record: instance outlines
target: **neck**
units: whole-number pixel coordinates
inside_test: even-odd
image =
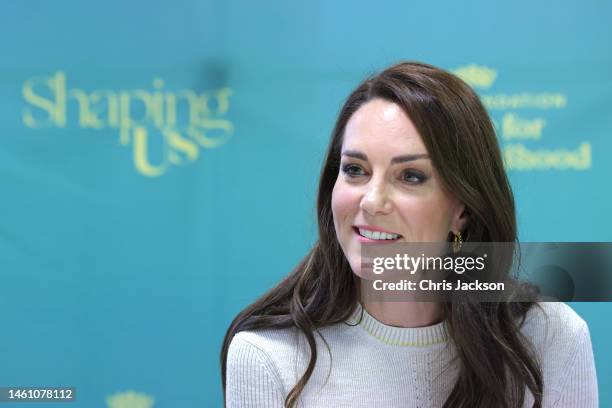
[[[362,300],[362,305],[369,314],[379,321],[387,325],[398,327],[422,327],[434,325],[442,320],[442,307],[440,303],[436,302],[421,302],[411,301],[407,302],[389,301],[374,301]]]

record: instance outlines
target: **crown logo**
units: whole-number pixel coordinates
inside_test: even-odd
[[[474,64],[459,67],[452,71],[456,75],[473,87],[486,89],[491,87],[497,76],[497,71],[494,70],[485,66],[481,66]]]
[[[139,393],[132,391],[125,392],[119,393],[106,397],[106,401],[109,408],[149,408],[153,406],[154,400],[153,398],[145,394]]]

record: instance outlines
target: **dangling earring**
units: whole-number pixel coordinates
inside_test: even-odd
[[[453,251],[454,253],[458,253],[461,249],[463,242],[461,235],[461,232],[456,233],[452,232],[454,236],[452,245],[453,247]]]

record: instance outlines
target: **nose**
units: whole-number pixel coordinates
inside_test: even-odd
[[[361,200],[360,207],[363,211],[371,215],[383,214],[387,214],[391,212],[392,206],[388,196],[387,188],[383,182],[376,182],[373,180],[368,185],[365,193]]]

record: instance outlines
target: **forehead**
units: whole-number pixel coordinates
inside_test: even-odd
[[[399,105],[382,99],[373,99],[360,107],[350,118],[345,129],[343,145],[343,149],[365,149],[378,151],[382,154],[426,153],[422,139],[413,123]]]

